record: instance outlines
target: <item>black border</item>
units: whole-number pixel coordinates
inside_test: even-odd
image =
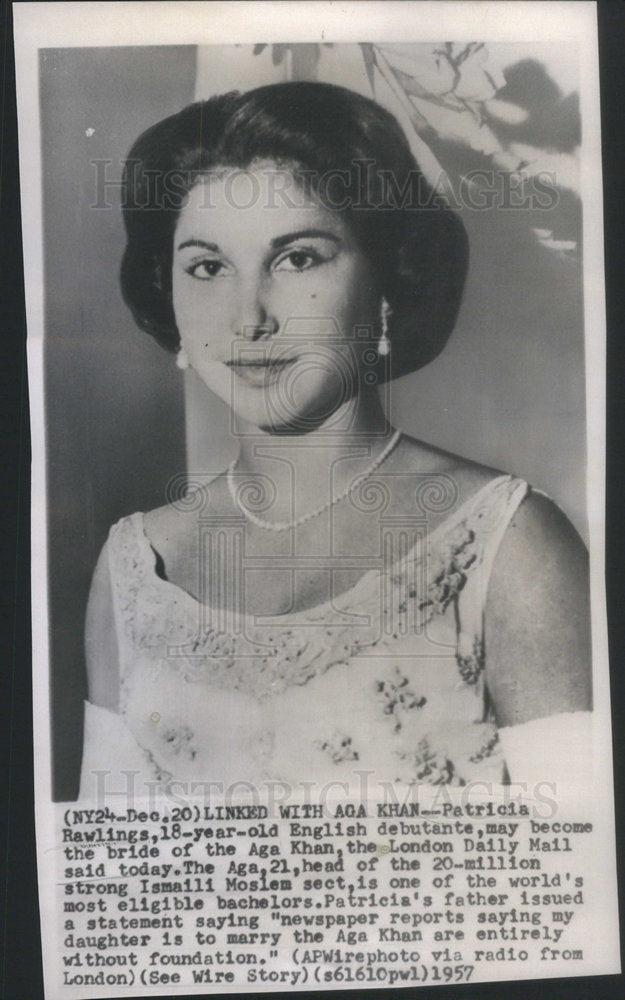
[[[35,858],[32,728],[32,690],[30,644],[30,466],[28,393],[26,373],[24,283],[23,277],[12,20],[10,4],[0,6],[2,55],[0,141],[0,300],[3,304],[0,343],[0,443],[3,485],[0,489],[0,646],[2,661],[0,672],[0,774],[7,776],[3,784],[0,842],[3,857],[0,872],[0,926],[3,930],[0,951],[0,995],[10,1000],[36,1000],[43,995]]]
[[[32,689],[30,656],[29,549],[30,467],[27,384],[25,370],[25,319],[21,237],[12,12],[6,0],[0,7],[0,108],[0,300],[3,304],[0,343],[0,434],[3,480],[0,490],[0,647],[3,662],[0,672],[0,775],[4,776],[0,828],[0,994],[6,1000],[38,1000],[43,994],[35,856],[32,762]],[[623,516],[625,485],[625,289],[623,262],[625,254],[625,4],[622,0],[598,0],[604,192],[608,347],[608,426],[607,535],[606,560],[612,691],[620,910],[625,915],[624,869],[625,863],[625,679],[621,665],[625,660],[625,525]],[[378,1000],[378,996],[416,1000],[501,1000],[534,1000],[538,992],[542,1000],[621,1000],[625,995],[625,975],[516,981],[434,988],[302,993],[301,998]],[[625,936],[621,928],[621,956],[625,960]],[[268,1000],[285,994],[262,994]]]

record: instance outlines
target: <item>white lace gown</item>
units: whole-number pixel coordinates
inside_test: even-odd
[[[380,783],[461,785],[473,781],[505,781],[505,763],[483,676],[489,638],[484,633],[484,608],[490,570],[503,534],[529,486],[521,480],[502,475],[490,482],[427,536],[417,525],[412,536],[397,528],[380,566],[364,573],[353,588],[319,607],[266,620],[214,611],[160,576],[141,512],[122,519],[111,529],[108,550],[119,655],[120,690],[119,717],[88,705],[86,710],[109,716],[109,747],[86,729],[82,793],[94,760],[113,769],[140,763],[145,780],[219,784],[281,782],[293,787],[308,781],[320,787],[336,781],[360,788]]]

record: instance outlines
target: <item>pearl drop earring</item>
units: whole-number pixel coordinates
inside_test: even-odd
[[[389,355],[391,346],[388,336],[388,320],[392,311],[386,299],[382,298],[380,314],[381,314],[381,335],[379,340],[377,349],[379,355],[384,357]]]
[[[178,368],[182,370],[186,370],[189,366],[189,358],[187,352],[182,346],[178,351],[176,355],[176,364]]]

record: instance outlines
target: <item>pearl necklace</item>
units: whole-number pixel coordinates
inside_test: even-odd
[[[251,523],[264,530],[278,532],[294,529],[307,522],[317,517],[337,504],[344,499],[357,487],[362,485],[382,464],[386,460],[398,443],[402,435],[402,431],[397,429],[386,446],[380,454],[361,475],[337,495],[322,505],[292,521],[276,522],[269,522],[259,517],[243,505],[238,495],[233,479],[233,475],[238,462],[238,458],[233,460],[228,467],[226,476],[228,488],[234,504]]]

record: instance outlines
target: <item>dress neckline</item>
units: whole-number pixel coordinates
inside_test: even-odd
[[[384,570],[372,568],[364,572],[353,585],[334,597],[313,606],[281,614],[261,615],[237,611],[237,618],[242,622],[256,623],[260,619],[274,620],[286,623],[321,618],[328,609],[343,609],[345,603],[353,605],[354,594],[371,581],[379,578],[381,574],[397,575],[406,563],[415,559],[424,542],[431,548],[445,532],[452,532],[474,508],[478,507],[483,499],[505,485],[525,485],[523,481],[509,474],[504,474],[490,480],[467,498],[461,505],[424,537],[420,537],[410,549]],[[153,545],[146,530],[144,511],[130,516],[141,551],[143,564],[152,574],[152,583],[175,593],[202,610],[208,616],[223,616],[227,610],[201,601],[186,589],[159,574],[157,570],[159,561],[164,565],[161,555]]]

